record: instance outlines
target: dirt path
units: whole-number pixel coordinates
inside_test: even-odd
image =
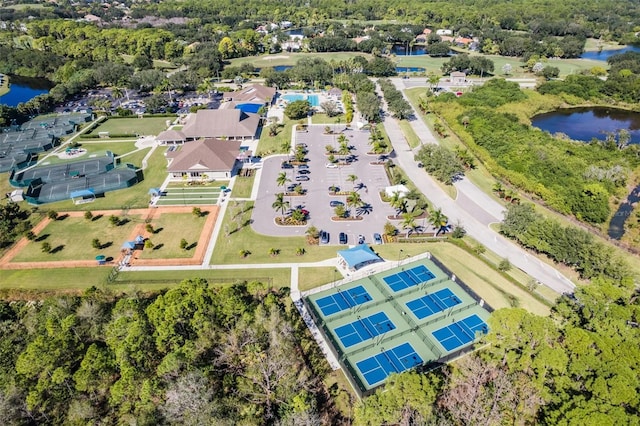
[[[219,210],[218,206],[200,206],[201,210],[207,213],[207,217],[199,238],[193,257],[189,258],[167,259],[137,259],[135,250],[129,264],[144,266],[170,266],[197,265],[203,262],[205,252],[212,234]],[[95,260],[64,261],[27,262],[11,262],[30,241],[23,237],[0,258],[0,269],[41,269],[93,267],[97,266]],[[136,209],[128,210],[127,214],[140,216],[151,221],[164,213],[191,213],[193,208],[188,206],[169,206],[149,209]],[[139,223],[129,235],[129,240],[133,240],[139,235],[149,237],[145,223]],[[37,236],[52,220],[48,218],[44,218],[32,230]],[[121,210],[101,210],[92,212],[95,216],[100,215],[107,216],[123,214]],[[73,212],[60,212],[61,216],[66,215],[70,217],[84,217],[84,211],[75,211]],[[105,266],[112,267],[121,259],[117,259],[112,262],[107,262]]]

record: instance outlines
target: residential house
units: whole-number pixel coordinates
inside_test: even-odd
[[[436,32],[437,35],[442,36],[452,36],[453,33],[452,30],[448,29],[438,29]]]
[[[196,141],[183,145],[180,149],[167,153],[168,164],[167,169],[171,179],[203,180],[228,179],[236,174],[241,165],[240,141],[230,141],[210,138]]]

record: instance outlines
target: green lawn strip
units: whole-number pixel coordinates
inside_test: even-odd
[[[252,230],[250,224],[253,202],[241,202],[236,206],[234,202],[230,202],[221,229],[211,260],[211,264],[262,263],[276,263],[313,262],[335,257],[339,247],[308,245],[305,236],[295,237],[275,237],[258,234]],[[279,254],[275,256],[269,254],[270,249],[280,250]],[[244,258],[239,254],[243,250],[247,250],[251,253]],[[304,249],[306,253],[301,256],[296,255],[298,248]],[[302,236],[307,227],[300,227]],[[241,209],[245,209],[242,214],[237,214]],[[261,214],[271,214],[269,211]],[[226,235],[228,229],[229,235]]]
[[[201,205],[199,206],[213,205],[217,203],[217,199],[208,198],[196,199],[189,199],[175,198],[165,199],[164,197],[159,200],[156,203],[157,206],[172,206]]]
[[[7,76],[5,75],[3,79],[3,83],[0,86],[0,96],[1,96],[9,92],[9,80]]]
[[[177,258],[189,258],[193,257],[202,229],[206,220],[206,216],[196,217],[191,214],[164,213],[151,222],[154,229],[154,233],[148,237],[155,246],[150,249],[146,248],[140,252],[139,259],[157,259],[164,258],[168,259]],[[187,249],[181,249],[179,245],[183,238],[187,241]]]
[[[211,190],[212,189],[217,189],[219,190],[222,185],[228,187],[230,181],[226,180],[215,180],[209,182],[203,183],[199,182],[198,185],[190,185],[186,183],[182,182],[174,182],[176,181],[170,182],[167,186],[168,190],[176,188],[183,188],[196,190],[201,189]]]
[[[97,134],[100,132],[109,132],[109,134],[118,135],[130,134],[143,135],[156,135],[158,134],[167,128],[166,123],[167,120],[173,121],[173,117],[155,117],[139,118],[110,118],[100,124],[97,128],[92,131],[92,134]]]
[[[248,177],[236,176],[232,191],[231,196],[235,198],[250,198],[252,190],[255,180],[255,173]]]
[[[126,241],[136,224],[143,220],[140,216],[129,216],[130,222],[120,226],[114,226],[109,223],[108,217],[100,217],[95,220],[89,220],[82,218],[70,217],[50,222],[44,230],[38,235],[39,241],[30,241],[25,247],[12,261],[19,262],[59,261],[72,260],[94,260],[99,253],[109,257],[118,258],[121,245]],[[97,249],[92,247],[92,239],[98,239],[106,247]],[[44,242],[48,243],[54,252],[48,253],[42,252],[41,247]]]
[[[408,143],[411,148],[417,148],[420,144],[420,140],[418,136],[413,129],[410,123],[406,120],[398,120],[398,124]]]
[[[50,155],[41,163],[42,165],[63,163],[80,161],[104,156],[108,150],[118,156],[126,155],[137,150],[134,142],[123,142],[99,144],[87,144],[83,141],[80,147],[88,151],[84,154],[67,159],[62,159],[55,155]]]
[[[283,123],[279,123],[279,128],[277,136],[270,136],[268,128],[263,130],[263,134],[260,138],[257,149],[257,155],[262,156],[266,156],[277,153],[286,153],[281,148],[285,141],[291,143],[292,127],[298,121],[292,121],[285,116]]]
[[[197,278],[203,278],[208,280],[213,284],[231,284],[244,281],[251,282],[251,281],[270,282],[275,287],[290,287],[290,282],[291,272],[290,268],[281,268],[257,269],[217,269],[161,271],[127,272],[120,272],[114,282],[108,286],[116,286],[137,285],[142,289],[146,289],[148,285],[161,284],[176,284],[186,279]]]
[[[321,113],[317,113],[312,116],[312,124],[334,124],[339,123],[345,124],[345,117],[343,113],[333,117],[329,117],[327,114]]]
[[[13,289],[21,289],[37,291],[57,291],[73,289],[84,289],[93,286],[98,286],[104,284],[112,269],[110,266],[98,266],[91,268],[67,268],[45,269],[5,270],[0,270],[0,290]]]
[[[338,273],[334,267],[301,267],[299,270],[298,280],[299,290],[306,291],[333,281],[342,279],[342,275]]]

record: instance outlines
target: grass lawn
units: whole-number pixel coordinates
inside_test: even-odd
[[[336,269],[332,267],[301,267],[299,270],[298,281],[300,291],[306,291],[333,281],[343,279],[342,275],[336,271]]]
[[[137,149],[135,146],[135,141],[111,142],[89,142],[82,140],[80,148],[84,149],[88,152],[72,159],[62,159],[55,155],[48,155],[41,164],[56,164],[89,159],[91,155],[102,156],[108,151],[110,151],[119,156],[125,155]]]
[[[129,223],[119,226],[111,226],[107,217],[101,217],[94,220],[87,220],[83,218],[69,217],[51,222],[38,236],[38,241],[31,241],[26,246],[13,260],[19,262],[59,261],[66,260],[92,260],[99,254],[116,259],[119,255],[121,244],[127,240],[137,222],[142,221],[141,217],[131,215]],[[42,242],[48,242],[53,250],[53,253],[42,253],[41,248]],[[98,238],[105,248],[98,249],[92,248],[92,240]]]
[[[598,51],[601,47],[603,51],[604,50],[623,49],[626,45],[621,45],[615,42],[608,42],[597,39],[591,38],[587,38],[585,45],[585,51]]]
[[[36,291],[58,291],[72,289],[84,289],[93,286],[98,286],[105,283],[112,268],[107,266],[101,267],[97,267],[91,268],[74,268],[15,270],[0,270],[0,289],[24,289]]]
[[[274,237],[257,234],[250,227],[251,216],[253,209],[253,202],[239,202],[236,207],[233,201],[230,201],[211,260],[211,264],[262,263],[276,263],[313,262],[335,257],[339,247],[308,245],[304,236],[298,237]],[[240,250],[248,250],[252,253],[245,258],[241,258]],[[268,253],[271,248],[281,251],[278,255],[272,256]],[[296,252],[298,248],[302,248],[306,251],[304,255],[297,257]],[[266,212],[263,214],[272,214],[272,212]],[[307,228],[303,227],[301,233]],[[243,213],[238,214],[242,209]],[[239,226],[240,230],[235,231]],[[225,235],[228,231],[229,235]]]
[[[285,115],[284,122],[279,122],[279,130],[277,136],[269,136],[269,132],[268,129],[263,129],[263,134],[260,138],[257,149],[257,156],[267,156],[276,153],[287,153],[281,149],[281,147],[285,141],[291,144],[292,126],[298,122],[288,119]]]
[[[291,269],[286,268],[260,269],[247,269],[231,270],[215,269],[192,271],[156,271],[134,272],[121,272],[114,283],[109,285],[109,287],[115,286],[136,285],[141,289],[147,289],[147,286],[164,284],[164,288],[169,284],[176,284],[186,279],[195,278],[201,278],[208,279],[210,283],[231,284],[241,281],[255,281],[266,282],[271,278],[272,285],[278,288],[289,287],[291,282]]]
[[[340,52],[318,53],[293,53],[284,52],[272,55],[265,55],[231,59],[231,66],[238,67],[246,63],[252,64],[256,67],[261,68],[288,65],[294,65],[302,58],[319,57],[328,62],[332,59],[338,62],[341,61],[348,60],[356,56],[362,56],[369,60],[371,55],[360,52]]]
[[[193,257],[197,243],[207,216],[197,217],[191,214],[164,213],[150,223],[154,228],[154,233],[147,237],[152,241],[155,246],[151,249],[146,249],[142,250],[139,257],[140,259],[179,258],[189,258]],[[179,247],[180,241],[184,238],[188,244],[187,249],[182,249]]]
[[[345,117],[343,113],[333,117],[330,117],[326,114],[322,113],[317,113],[312,116],[312,124],[327,124],[344,123],[345,121]]]
[[[8,76],[4,75],[3,79],[3,83],[0,86],[0,96],[1,96],[9,92],[9,80]]]
[[[411,148],[415,148],[420,145],[420,139],[411,126],[411,124],[406,120],[398,120],[398,124],[408,143]]]
[[[158,134],[167,128],[166,123],[167,120],[172,120],[172,117],[150,117],[139,119],[141,118],[110,118],[100,124],[97,128],[92,131],[92,134],[97,134],[100,132],[108,132],[114,135],[132,134],[139,135],[156,135]]]
[[[231,195],[234,198],[250,198],[252,190],[255,180],[255,174],[248,177],[236,176]]]

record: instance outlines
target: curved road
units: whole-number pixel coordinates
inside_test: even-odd
[[[396,120],[389,114],[383,101],[384,114],[383,123],[396,152],[395,161],[431,202],[442,209],[452,223],[460,222],[469,235],[500,256],[506,258],[513,264],[541,283],[560,293],[572,293],[575,287],[573,283],[551,266],[528,254],[523,248],[489,228],[489,224],[502,221],[504,206],[494,200],[465,178],[455,184],[458,194],[454,201],[435,183],[434,179],[417,166],[413,153]],[[409,123],[422,142],[438,144],[436,139],[418,114],[414,110],[415,119]],[[404,87],[400,78],[394,78],[393,81],[397,89],[403,93]]]

